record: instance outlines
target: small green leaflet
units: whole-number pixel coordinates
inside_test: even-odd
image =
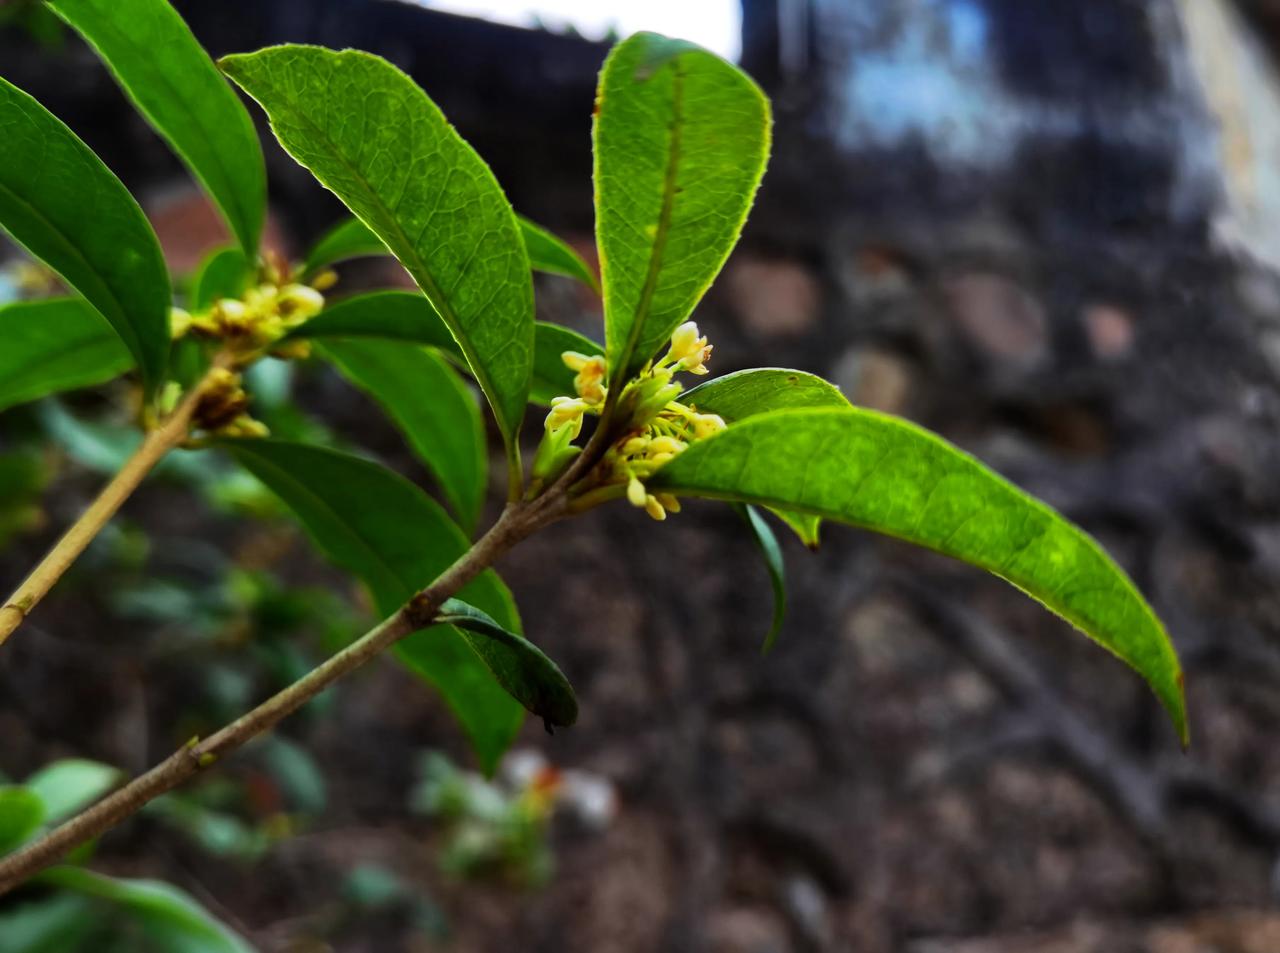
[[[745,504],[735,504],[734,508],[747,524],[752,532],[752,537],[764,560],[769,576],[774,598],[774,608],[771,623],[762,647],[762,654],[767,654],[774,646],[785,618],[787,598],[784,558],[776,538],[771,528],[755,507]]]
[[[484,426],[478,405],[464,382],[444,359],[424,348],[390,340],[337,338],[324,341],[320,346],[320,355],[329,358],[349,380],[379,403],[405,435],[420,461],[434,474],[464,528],[473,534],[482,508],[487,482],[487,461]]]
[[[467,537],[436,502],[403,477],[375,463],[346,454],[307,445],[271,440],[231,440],[218,442],[291,508],[314,542],[332,561],[356,575],[371,589],[379,614],[389,615],[460,557],[470,545]],[[433,683],[465,727],[485,771],[491,771],[518,731],[524,711],[499,685],[465,638],[452,628],[437,626],[406,638],[396,646],[395,656],[412,671]],[[488,571],[462,589],[459,598],[481,609],[510,631],[519,630],[519,620],[509,594],[495,573]]]
[[[131,100],[199,180],[217,204],[246,256],[255,259],[266,210],[266,171],[258,137],[246,109],[168,0],[48,0],[49,6],[94,47]]]
[[[195,953],[253,953],[252,948],[229,927],[215,919],[186,893],[168,884],[156,881],[111,878],[70,866],[57,866],[37,876],[38,882],[113,904],[137,923],[146,939],[158,949]]]
[[[1167,710],[1184,744],[1189,738],[1180,664],[1162,624],[1126,575],[1091,537],[1049,508],[942,439],[906,421],[866,410],[821,408],[777,411],[752,417],[693,445],[656,473],[648,483],[652,490],[794,509],[897,537],[981,567],[1017,586],[1135,668],[1144,677]]]
[[[153,393],[163,376],[169,348],[170,283],[158,241],[136,201],[103,163],[74,133],[30,96],[0,78],[0,138],[4,143],[4,162],[0,164],[0,227],[57,273],[107,319],[135,359],[148,394]]]
[[[337,263],[354,258],[374,256],[388,256],[392,254],[385,244],[359,219],[352,218],[340,222],[322,235],[312,247],[306,258],[303,268],[304,278],[310,278],[325,268]]]
[[[456,599],[449,599],[442,605],[438,617],[440,622],[451,624],[459,629],[502,686],[529,711],[542,717],[547,727],[572,725],[577,720],[578,704],[573,689],[557,665],[539,649],[521,636],[507,630],[482,611]]]
[[[413,342],[441,349],[466,367],[461,352],[438,315],[422,295],[408,292],[384,291],[354,296],[341,301],[294,330],[286,339],[375,338]],[[604,353],[602,347],[596,342],[570,329],[547,322],[537,322],[535,326],[535,345],[533,377],[529,400],[546,405],[553,397],[573,394],[574,373],[565,366],[561,356],[567,350],[593,355]]]
[[[225,247],[211,252],[200,265],[194,277],[188,308],[192,311],[203,311],[222,298],[239,299],[248,287],[252,274],[252,265],[238,247]]]
[[[23,785],[40,799],[44,807],[44,824],[56,824],[101,798],[123,780],[123,772],[110,766],[84,759],[66,759],[49,764],[29,777]]]
[[[351,258],[391,255],[386,245],[358,219],[349,219],[333,227],[319,239],[308,254],[304,267],[304,277],[310,277],[326,267]],[[520,216],[515,216],[533,270],[577,279],[595,290],[599,290],[597,281],[589,266],[568,244],[543,228]]]
[[[600,76],[593,136],[597,243],[600,253],[610,380],[627,379],[653,357],[677,326],[688,318],[736,243],[764,171],[770,143],[769,101],[744,73],[718,57],[691,44],[641,32],[612,48]]]
[[[575,279],[596,291],[600,290],[597,278],[585,261],[566,242],[540,226],[518,215],[518,222],[533,270]]]
[[[101,384],[118,376],[133,366],[133,360],[117,334],[98,312],[80,298],[58,298],[0,305],[0,410],[55,393]]]
[[[39,828],[45,819],[45,809],[42,800],[33,792],[18,786],[0,786],[0,857],[23,845]]]
[[[679,399],[705,413],[716,413],[728,422],[736,422],[766,411],[807,407],[847,407],[851,406],[839,389],[820,377],[801,371],[779,368],[755,368],[730,373],[696,386],[683,394]],[[791,528],[806,546],[814,550],[818,549],[821,518],[815,515],[779,509],[770,510]]]
[[[488,166],[452,128],[438,108],[408,76],[383,59],[358,51],[337,52],[317,47],[289,45],[225,57],[220,63],[225,72],[264,108],[282,145],[381,239],[407,269],[451,331],[491,405],[507,446],[513,488],[520,480],[516,437],[524,412],[532,371],[534,323],[532,282],[527,257],[512,210]]]

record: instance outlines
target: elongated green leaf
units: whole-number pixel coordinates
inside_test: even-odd
[[[189,303],[190,311],[201,311],[209,307],[216,301],[223,298],[239,299],[247,289],[252,273],[252,266],[242,250],[236,247],[228,247],[213,251],[202,263],[196,274]]]
[[[419,458],[435,475],[464,527],[473,533],[480,514],[487,482],[487,461],[484,426],[479,409],[467,386],[445,360],[425,348],[396,341],[369,339],[331,339],[321,345],[321,354],[331,360],[349,380],[376,400],[398,425]]]
[[[465,365],[461,352],[436,312],[421,295],[405,292],[383,291],[354,296],[336,304],[291,332],[286,339],[303,338],[322,340],[333,338],[379,338],[412,342],[441,349]],[[529,400],[546,405],[553,397],[573,393],[574,373],[564,365],[561,354],[567,350],[593,355],[604,352],[598,343],[570,329],[549,322],[537,322],[535,329],[535,349],[532,385]]]
[[[839,389],[822,378],[800,371],[778,368],[758,368],[733,372],[696,386],[683,394],[680,400],[705,413],[716,413],[728,422],[736,422],[766,411],[808,407],[847,407],[851,406]],[[770,508],[773,513],[791,528],[806,546],[816,550],[819,544],[821,518],[812,514],[800,513],[778,508]]]
[[[504,628],[484,612],[457,599],[449,599],[441,606],[439,620],[457,627],[500,684],[529,711],[542,718],[548,727],[572,725],[577,719],[578,705],[572,687],[556,664],[531,642]]]
[[[169,281],[159,244],[140,208],[121,183],[80,139],[29,95],[0,78],[0,140],[4,145],[4,158],[0,165],[0,227],[55,271],[107,319],[135,359],[149,393],[163,376],[169,346],[168,313],[170,302]]]
[[[20,846],[36,832],[44,821],[45,813],[44,804],[36,794],[24,787],[12,786],[1,786],[0,791],[0,857]]]
[[[127,95],[210,193],[248,258],[255,259],[266,210],[266,170],[259,142],[248,112],[168,0],[48,0],[50,7],[84,37],[95,48]]]
[[[768,411],[813,407],[833,407],[846,408],[851,406],[839,389],[824,379],[802,371],[779,368],[756,368],[733,372],[698,385],[685,392],[679,399],[705,413],[714,413],[731,422],[745,419]]]
[[[585,261],[564,241],[530,220],[517,216],[518,223],[533,270],[576,279],[598,292],[599,286],[597,278]]]
[[[453,563],[468,548],[468,539],[439,506],[409,481],[378,465],[346,454],[305,445],[266,440],[244,440],[221,444],[292,509],[315,543],[332,561],[357,575],[371,589],[379,612],[388,616]],[[434,684],[465,727],[483,765],[489,772],[514,738],[522,719],[522,709],[495,681],[465,639],[452,627],[439,626],[411,636],[397,644],[396,655],[405,665]],[[461,590],[458,597],[490,614],[506,628],[518,631],[519,621],[509,594],[492,571],[483,574]]]
[[[98,312],[80,299],[60,298],[0,305],[0,409],[56,393],[99,384],[112,379],[133,366],[133,360],[117,334]]]
[[[49,764],[28,778],[24,786],[42,800],[44,808],[44,823],[55,824],[102,797],[119,783],[123,776],[121,771],[108,765],[83,759],[68,759]]]
[[[770,139],[769,102],[751,80],[734,66],[698,47],[650,33],[638,33],[615,47],[606,61],[600,78],[594,134],[596,229],[601,262],[610,380],[625,379],[645,364],[688,316],[714,279],[737,240],[765,167]]]
[[[349,219],[333,227],[318,240],[309,253],[304,264],[304,275],[311,276],[327,266],[346,260],[360,257],[390,255],[390,250],[360,219]],[[563,241],[534,223],[520,216],[515,216],[533,270],[574,278],[598,291],[598,282],[586,262]]]
[[[318,239],[309,252],[304,263],[304,276],[309,277],[331,265],[354,258],[374,256],[388,256],[392,254],[385,244],[359,219],[352,218],[338,223]]]
[[[1188,733],[1179,661],[1160,622],[1131,581],[1091,537],[1052,510],[940,438],[904,420],[860,409],[799,409],[754,416],[692,446],[657,473],[649,483],[655,490],[783,507],[837,520],[904,539],[983,568],[1021,588],[1143,674],[1169,713],[1184,743]]]
[[[762,653],[767,654],[774,647],[786,615],[787,594],[785,578],[785,566],[781,549],[771,528],[755,507],[747,504],[735,504],[735,508],[752,532],[752,537],[761,554],[769,576],[774,598],[774,607],[771,623],[762,646]]]
[[[385,60],[359,51],[335,52],[318,47],[282,46],[222,59],[223,69],[265,108],[279,141],[385,243],[410,273],[450,329],[493,408],[514,465],[517,455],[515,440],[529,391],[533,352],[533,293],[528,261],[511,208],[488,167],[450,126],[438,108],[412,80]]]
[[[58,866],[38,876],[38,881],[117,905],[138,923],[148,940],[158,948],[183,953],[253,953],[252,948],[228,926],[217,920],[187,894],[173,886],[158,881],[111,878],[71,866]]]

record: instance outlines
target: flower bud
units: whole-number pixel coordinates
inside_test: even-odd
[[[628,501],[634,506],[638,508],[643,508],[647,506],[647,502],[650,498],[640,480],[633,476],[628,483],[627,492]]]

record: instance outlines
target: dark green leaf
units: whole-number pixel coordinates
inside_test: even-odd
[[[358,51],[335,52],[318,47],[282,46],[222,59],[223,69],[264,107],[281,143],[385,243],[410,273],[449,327],[493,408],[513,465],[517,457],[515,438],[522,419],[530,383],[533,353],[533,293],[528,261],[511,208],[488,167],[450,126],[438,108],[410,78],[383,59]]]
[[[654,490],[782,507],[848,523],[903,539],[981,567],[1020,588],[1135,668],[1144,676],[1169,713],[1184,743],[1187,725],[1179,661],[1161,623],[1130,580],[1091,537],[1046,506],[940,438],[906,421],[861,409],[799,409],[757,415],[693,445],[656,473],[650,484]]]
[[[247,257],[255,259],[266,210],[266,170],[257,135],[247,111],[168,0],[48,0],[50,6],[95,48],[127,95],[201,182],[218,205]]]
[[[600,76],[594,133],[596,228],[601,264],[610,379],[626,379],[654,356],[676,327],[688,318],[736,243],[762,175],[769,151],[770,121],[768,101],[750,79],[734,66],[698,47],[650,33],[638,33],[613,48]]]
[[[594,290],[599,291],[597,278],[585,261],[565,242],[540,226],[522,217],[517,216],[518,223],[533,270],[576,279]]]
[[[287,337],[322,340],[333,338],[380,338],[412,342],[441,349],[465,365],[461,352],[436,312],[421,295],[405,292],[384,291],[359,295],[343,300],[297,328]],[[604,352],[599,344],[572,330],[547,322],[537,322],[535,329],[535,349],[531,401],[547,405],[553,397],[573,393],[574,373],[564,365],[560,355],[567,350],[593,355]]]
[[[40,828],[45,818],[44,802],[37,795],[24,787],[12,786],[0,786],[0,857],[20,846]]]
[[[202,263],[194,279],[189,304],[190,311],[201,311],[207,309],[216,301],[223,298],[239,299],[248,287],[252,272],[252,265],[240,248],[227,247],[213,251]]]
[[[98,926],[92,906],[85,898],[71,895],[59,894],[20,904],[0,914],[0,936],[4,953],[69,953],[83,949],[81,945]]]
[[[24,786],[42,800],[44,808],[44,822],[50,824],[57,823],[96,801],[115,787],[123,778],[122,772],[110,766],[83,759],[68,759],[49,764],[28,778]]]
[[[188,895],[173,886],[157,881],[110,878],[76,867],[58,866],[38,876],[38,881],[115,904],[137,922],[148,940],[158,948],[175,953],[253,953],[252,948],[228,926],[218,921]]]
[[[781,630],[786,612],[787,596],[784,559],[775,535],[765,520],[754,506],[743,504],[735,504],[735,508],[751,530],[753,539],[762,556],[769,576],[774,598],[774,606],[772,620],[762,647],[763,654],[771,651]]]
[[[117,334],[101,315],[81,299],[61,298],[0,305],[0,409],[59,392],[96,385],[112,379],[133,366],[133,360]]]
[[[0,78],[0,139],[4,144],[4,160],[0,165],[0,227],[55,271],[107,319],[135,359],[149,393],[163,377],[169,346],[168,311],[170,304],[169,280],[159,244],[140,208],[121,183],[80,139],[30,96]]]
[[[350,219],[333,227],[318,240],[308,255],[304,267],[304,276],[312,276],[327,266],[346,260],[360,257],[390,255],[390,249],[359,219]],[[531,269],[578,279],[598,291],[598,282],[586,262],[569,246],[559,238],[527,219],[517,216],[517,223],[529,257]]]
[[[322,235],[309,252],[304,263],[304,277],[310,277],[328,266],[353,258],[391,255],[390,249],[361,221],[353,218],[341,222]]]
[[[680,400],[705,413],[715,413],[728,422],[736,422],[766,411],[811,407],[833,407],[846,408],[851,406],[839,389],[822,378],[800,371],[778,368],[756,368],[729,373],[684,392]],[[771,507],[772,512],[791,528],[806,546],[812,549],[818,549],[821,517]]]
[[[345,454],[309,446],[268,440],[222,441],[222,445],[288,504],[319,548],[336,563],[359,576],[372,591],[379,613],[389,615],[450,566],[469,546],[467,538],[440,507],[409,481],[374,463]],[[514,738],[522,719],[522,708],[498,685],[465,639],[454,628],[440,626],[413,635],[397,644],[396,655],[405,665],[434,683],[465,727],[484,767],[489,772]],[[506,628],[518,631],[519,621],[509,594],[496,575],[490,570],[462,589],[458,596],[493,616]]]
[[[471,391],[445,360],[425,348],[392,340],[350,339],[327,339],[321,346],[321,354],[333,362],[351,382],[374,398],[396,423],[421,461],[433,472],[464,527],[473,533],[480,515],[487,483],[487,459],[483,419]]]
[[[577,720],[578,706],[572,687],[556,664],[531,642],[504,628],[484,612],[457,599],[449,599],[441,606],[439,620],[457,627],[500,684],[530,712],[542,718],[548,726],[570,726]]]

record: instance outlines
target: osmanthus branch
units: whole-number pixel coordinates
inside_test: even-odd
[[[0,646],[19,627],[35,606],[65,573],[159,461],[171,450],[183,443],[190,435],[194,418],[201,402],[220,373],[232,364],[230,357],[219,354],[209,372],[159,424],[148,432],[141,444],[90,505],[0,608]]]
[[[556,494],[533,501],[509,504],[500,519],[452,566],[387,619],[273,697],[205,739],[192,741],[160,764],[35,841],[0,860],[0,895],[8,892],[79,845],[98,836],[140,810],[145,805],[268,730],[347,673],[357,669],[406,636],[429,625],[436,618],[441,605],[519,541],[568,513],[564,495]]]

